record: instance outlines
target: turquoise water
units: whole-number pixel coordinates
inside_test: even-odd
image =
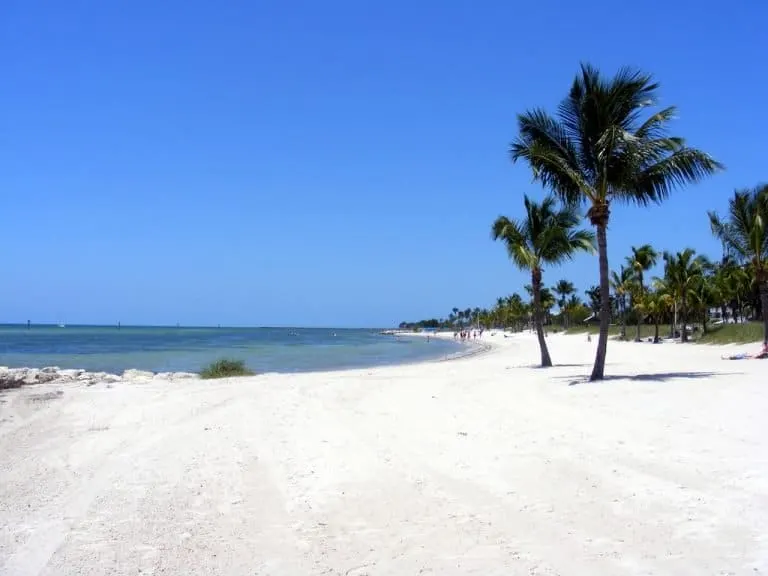
[[[0,365],[12,367],[37,367],[52,366],[118,373],[131,368],[155,371],[197,371],[206,364],[223,357],[244,360],[249,367],[258,372],[295,372],[329,370],[406,363],[446,357],[463,351],[462,345],[451,341],[418,337],[399,337],[383,335],[374,330],[328,329],[238,328],[113,327],[77,326],[7,326],[0,326]]]

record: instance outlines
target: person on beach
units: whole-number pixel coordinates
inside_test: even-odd
[[[721,358],[728,360],[755,359],[764,359],[768,358],[768,343],[764,343],[761,351],[757,353],[753,354],[745,353],[740,353],[729,355],[724,356]]]

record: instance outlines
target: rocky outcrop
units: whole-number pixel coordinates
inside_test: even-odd
[[[156,380],[169,381],[198,378],[196,374],[184,372],[176,372],[156,373],[138,370],[126,370],[122,375],[118,375],[104,372],[89,372],[79,369],[61,369],[57,367],[46,367],[41,369],[31,368],[16,368],[0,367],[0,390],[45,383],[74,383],[83,384],[88,386],[100,383],[144,383]]]

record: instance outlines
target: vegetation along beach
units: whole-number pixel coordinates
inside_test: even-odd
[[[428,4],[369,6],[199,5],[171,3],[47,8],[44,16],[21,4],[9,12],[9,94],[1,94],[10,129],[0,179],[7,203],[0,244],[7,255],[0,314],[0,576],[349,576],[460,575],[617,576],[768,576],[768,176],[764,173],[765,89],[750,66],[737,81],[732,68],[759,51],[763,6],[740,16],[739,36],[721,37],[739,6],[688,8],[648,5],[635,23],[601,0],[593,7]]]

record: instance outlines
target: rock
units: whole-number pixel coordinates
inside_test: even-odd
[[[21,373],[7,369],[0,373],[0,390],[22,387],[25,384],[24,377]]]
[[[24,379],[24,384],[34,384],[38,382],[38,378],[42,372],[38,369],[21,369],[25,370]]]
[[[36,383],[42,383],[54,381],[59,379],[59,375],[54,372],[47,372],[41,371],[37,376]]]
[[[58,374],[60,378],[67,379],[76,379],[80,376],[85,373],[85,370],[79,369],[67,369],[63,370],[59,370]]]
[[[41,372],[47,374],[56,373],[60,372],[60,368],[56,366],[51,366],[49,367],[45,367],[41,369]]]
[[[122,375],[122,379],[128,381],[134,381],[149,380],[154,378],[155,374],[152,372],[133,369],[125,371]]]

